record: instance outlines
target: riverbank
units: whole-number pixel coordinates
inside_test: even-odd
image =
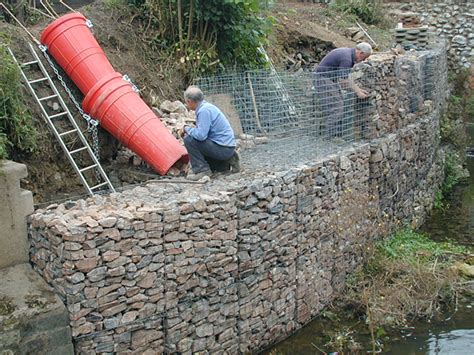
[[[410,279],[414,272],[418,274],[414,284],[408,283],[399,287],[387,284],[384,289],[370,295],[370,302],[367,302],[367,296],[357,297],[357,290],[362,291],[364,287],[356,287],[348,293],[346,299],[334,303],[311,323],[292,336],[263,354],[289,354],[328,353],[336,351],[343,353],[366,353],[374,348],[390,354],[420,354],[439,353],[467,353],[473,344],[474,330],[474,312],[473,281],[461,276],[449,267],[459,261],[472,263],[472,257],[468,261],[462,254],[466,252],[472,253],[472,240],[474,213],[474,159],[468,159],[467,166],[471,176],[457,185],[445,201],[448,208],[434,211],[432,215],[419,230],[430,235],[428,240],[415,236],[416,242],[400,243],[405,235],[399,233],[398,237],[382,244],[382,257],[395,256],[390,269],[386,263],[385,268],[395,280]],[[436,293],[432,294],[433,306],[426,308],[428,297],[418,304],[415,299],[409,299],[408,304],[392,301],[414,286],[421,288],[425,286],[444,286],[432,288]],[[413,317],[414,313],[396,326],[392,325],[401,320],[397,307],[405,308],[412,306],[419,317]],[[381,275],[370,281],[370,273],[362,274],[352,280],[353,285],[367,277],[366,284],[373,285],[382,278],[388,276],[378,271]],[[422,262],[413,264],[410,273],[403,268],[417,252],[421,256]],[[390,309],[385,307],[387,303],[395,303],[395,307]],[[374,266],[373,257],[365,267]],[[436,285],[429,285],[429,281],[435,281]],[[370,313],[372,325],[368,321]],[[405,272],[396,274],[396,270]],[[371,307],[363,307],[365,303]]]

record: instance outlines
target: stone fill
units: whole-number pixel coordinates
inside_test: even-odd
[[[30,252],[33,265],[56,290],[67,305],[72,332],[78,353],[111,352],[141,354],[163,353],[245,353],[263,348],[285,337],[308,322],[343,289],[345,277],[360,265],[375,241],[404,224],[420,225],[432,206],[434,195],[443,177],[443,154],[439,148],[439,118],[445,96],[446,74],[446,56],[442,50],[401,57],[390,54],[375,56],[369,65],[360,65],[358,80],[367,80],[376,95],[374,105],[366,114],[371,127],[369,140],[336,151],[328,148],[318,153],[304,148],[298,155],[272,154],[269,163],[253,158],[268,149],[268,145],[261,145],[243,155],[244,169],[243,173],[219,177],[205,184],[151,182],[122,192],[54,205],[36,211],[29,219]]]

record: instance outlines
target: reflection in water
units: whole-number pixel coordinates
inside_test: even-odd
[[[443,355],[458,355],[474,353],[474,313],[470,307],[474,306],[474,302],[470,304],[462,306],[452,319],[445,321],[436,322],[432,324],[428,323],[421,323],[417,324],[414,332],[408,336],[398,339],[387,344],[385,354],[430,355],[438,354]]]
[[[429,348],[429,354],[463,354],[474,345],[474,330],[470,329],[458,329],[445,333],[441,333],[436,336],[432,337],[428,342]]]
[[[473,246],[474,244],[473,238],[474,230],[474,157],[467,160],[467,167],[470,173],[470,177],[457,186],[449,196],[446,202],[450,205],[448,209],[444,211],[438,210],[433,212],[433,214],[423,227],[422,230],[430,234],[431,238],[439,241],[450,240],[454,240],[462,244]]]

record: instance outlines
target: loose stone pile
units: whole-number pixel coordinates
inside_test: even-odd
[[[404,47],[416,49],[420,50],[421,49],[425,49],[428,44],[428,27],[422,26],[424,27],[399,28],[395,29],[395,38],[396,42]]]
[[[441,163],[443,156],[436,151],[439,114],[435,101],[427,111],[425,92],[421,84],[425,59],[414,56],[402,57],[388,54],[359,68],[358,81],[374,94],[371,116],[374,124],[370,144],[361,144],[301,165],[266,171],[255,170],[216,179],[204,185],[151,183],[124,192],[56,205],[35,212],[29,219],[30,252],[33,265],[62,297],[68,308],[77,353],[116,353],[131,354],[180,353],[245,353],[268,346],[306,324],[342,289],[345,277],[359,265],[374,241],[403,223],[420,224],[431,204],[442,174]],[[434,69],[443,72],[440,52],[430,59]],[[432,92],[443,89],[447,77],[440,75]]]

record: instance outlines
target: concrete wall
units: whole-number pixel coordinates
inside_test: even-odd
[[[260,349],[282,339],[307,323],[343,289],[345,277],[361,263],[374,241],[405,224],[419,225],[432,207],[433,198],[442,178],[443,154],[438,148],[439,117],[444,98],[442,94],[446,84],[446,56],[443,50],[400,57],[392,55],[374,56],[371,64],[360,67],[358,81],[368,77],[377,94],[371,111],[367,113],[371,134],[370,142],[353,146],[330,156],[281,171],[250,172],[220,178],[203,185],[150,183],[124,192],[56,205],[35,212],[30,218],[31,260],[35,267],[60,295],[67,305],[76,351],[80,353],[103,352],[149,354],[165,352],[243,353]]]
[[[33,200],[31,192],[20,188],[20,179],[27,176],[27,170],[25,165],[9,161],[0,161],[0,286],[0,354],[56,354],[60,355],[73,354],[73,350],[68,313],[64,305],[52,289],[29,265],[29,247],[27,232],[26,216],[33,212]]]
[[[20,188],[20,179],[27,177],[27,170],[25,165],[16,163],[11,161],[0,161],[0,201],[3,201],[0,205],[0,269],[6,267],[29,261],[28,250],[26,216],[33,212],[33,200],[31,192]]]
[[[0,354],[29,354],[68,355],[74,353],[69,322],[69,316],[64,305],[48,284],[33,270],[29,264],[20,264],[0,269]]]

